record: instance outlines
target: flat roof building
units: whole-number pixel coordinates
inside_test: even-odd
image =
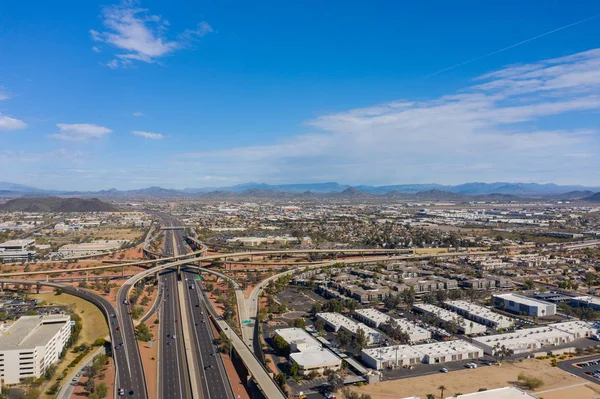
[[[447,301],[443,303],[447,308],[467,318],[468,319],[495,329],[512,327],[511,326],[515,323],[513,318],[496,313],[487,308],[464,301],[460,300],[456,300],[454,301]]]
[[[493,355],[496,347],[504,346],[512,351],[516,354],[530,352],[547,347],[565,344],[581,338],[588,337],[595,333],[596,329],[589,323],[581,321],[573,321],[569,322],[551,324],[547,326],[520,330],[509,333],[474,338],[473,341],[484,349],[485,353]]]
[[[286,341],[290,346],[292,352],[289,356],[289,362],[298,364],[298,370],[300,375],[309,375],[313,370],[321,374],[326,370],[330,369],[336,371],[341,369],[342,359],[337,356],[329,350],[325,348],[314,338],[304,330],[299,328],[276,329],[275,333]]]
[[[575,307],[579,307],[590,308],[597,311],[600,311],[600,298],[593,296],[581,296],[577,297],[570,298],[570,306]]]
[[[379,370],[386,368],[394,368],[401,367],[405,365],[413,365],[422,363],[431,364],[437,364],[472,359],[476,359],[483,357],[484,353],[482,349],[463,340],[455,340],[429,344],[413,345],[395,345],[387,347],[363,349],[361,353],[361,360],[370,367]]]
[[[362,323],[356,322],[338,313],[330,312],[316,313],[317,318],[322,320],[331,328],[336,332],[341,328],[353,335],[357,333],[358,329],[362,329],[365,333],[367,337],[367,344],[375,344],[383,342],[384,338],[383,334]]]
[[[550,316],[556,314],[556,305],[552,303],[516,294],[509,293],[507,294],[500,294],[492,296],[496,307],[500,309],[512,312],[518,314],[524,314],[528,316],[533,316],[537,317]]]
[[[359,309],[355,311],[354,316],[355,317],[362,322],[371,327],[378,328],[383,324],[385,324],[393,320],[402,330],[404,332],[408,334],[411,342],[417,342],[426,340],[431,338],[431,332],[418,326],[414,323],[402,318],[394,318],[375,309]]]
[[[14,240],[10,240],[0,244],[0,250],[11,251],[26,251],[27,249],[35,244],[35,240],[31,239],[18,239]]]
[[[6,329],[0,332],[0,378],[6,384],[17,384],[22,378],[33,377],[38,378],[42,376],[48,367],[59,359],[59,357],[71,334],[71,324],[69,315],[50,315],[48,316],[23,316]]]
[[[505,399],[537,399],[537,397],[529,394],[516,387],[511,386],[507,387],[504,387],[466,394],[461,394],[456,396],[448,397],[447,399]]]
[[[485,325],[466,319],[458,314],[437,306],[428,304],[415,304],[413,307],[420,312],[434,317],[442,322],[447,326],[452,325],[456,327],[458,332],[465,334],[479,334],[486,331],[488,329]]]
[[[30,261],[35,259],[36,252],[29,249],[35,244],[35,240],[31,239],[20,239],[16,240],[10,240],[0,244],[0,260],[5,261]]]

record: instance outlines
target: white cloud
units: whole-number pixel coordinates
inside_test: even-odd
[[[101,49],[98,47],[97,46],[93,46],[92,49],[95,53],[101,53]]]
[[[132,134],[138,136],[143,137],[147,139],[161,140],[165,138],[164,134],[150,132],[140,131],[132,131]]]
[[[125,67],[131,65],[133,61],[140,61],[148,63],[153,63],[160,59],[188,46],[195,40],[213,31],[212,27],[207,22],[200,22],[195,29],[188,29],[174,38],[168,38],[166,33],[170,24],[160,16],[149,14],[147,9],[135,7],[132,2],[124,2],[120,5],[104,7],[101,16],[105,31],[89,30],[92,40],[110,45],[117,49],[116,58],[106,64],[109,68]]]
[[[25,129],[28,125],[26,123],[20,120],[10,117],[3,115],[0,112],[0,131],[4,131],[15,130]]]
[[[134,112],[132,115],[136,117],[140,117],[145,116],[145,114],[141,112],[137,111],[138,112]]]
[[[60,124],[55,125],[60,129],[60,133],[52,134],[48,137],[65,140],[74,140],[79,141],[104,137],[113,131],[105,127],[92,124]]]
[[[525,179],[552,181],[590,179],[589,183],[600,184],[600,180],[591,171],[600,168],[600,158],[574,155],[600,152],[599,122],[600,96],[600,49],[527,65],[513,66],[476,78],[476,84],[457,93],[426,101],[405,100],[321,116],[306,123],[318,132],[289,137],[276,143],[184,154],[184,158],[210,175],[237,175],[243,180],[252,179],[271,181],[337,181],[362,183],[422,182],[426,181],[447,183],[479,180],[483,181]]]

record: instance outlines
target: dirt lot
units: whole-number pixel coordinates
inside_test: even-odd
[[[543,381],[544,385],[536,390],[541,392],[554,390],[543,394],[543,398],[580,398],[580,396],[563,396],[567,390],[556,390],[554,389],[586,383],[587,381],[569,374],[555,367],[551,367],[549,362],[531,359],[522,362],[510,363],[503,363],[501,367],[489,366],[452,372],[445,374],[440,373],[419,377],[384,382],[373,385],[368,385],[358,388],[353,388],[356,392],[370,394],[373,399],[388,399],[415,396],[425,397],[429,394],[439,395],[438,386],[442,385],[446,386],[445,396],[450,396],[456,393],[467,393],[476,392],[481,388],[491,389],[511,385],[518,385],[518,375],[522,372],[529,376],[536,377]],[[581,387],[570,388],[571,389],[581,391]],[[592,399],[598,396],[589,396]],[[589,388],[585,390],[592,392]],[[581,396],[582,399],[588,396]]]
[[[82,328],[77,346],[84,342],[91,344],[98,338],[103,338],[109,336],[108,327],[105,319],[100,310],[95,306],[89,302],[74,296],[66,294],[56,295],[52,292],[48,292],[37,295],[31,295],[32,298],[43,300],[51,304],[64,305],[75,305],[75,313],[79,315],[82,319]]]

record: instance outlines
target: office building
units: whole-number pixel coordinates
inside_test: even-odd
[[[309,375],[313,370],[321,374],[328,369],[336,371],[341,368],[342,360],[332,352],[325,348],[314,338],[304,330],[299,328],[288,328],[284,329],[279,329],[275,331],[276,335],[284,339],[290,346],[291,352],[289,356],[289,361],[291,364],[296,363],[298,366],[298,371],[300,375]]]
[[[29,239],[20,239],[18,240],[10,240],[0,244],[0,260],[5,261],[11,261],[15,262],[22,261],[30,261],[35,259],[36,252],[29,249],[35,244],[35,240]]]
[[[575,307],[591,308],[596,311],[600,311],[600,298],[592,296],[580,296],[576,297],[570,298],[570,306]]]
[[[22,378],[33,377],[38,378],[42,376],[48,367],[57,361],[71,334],[71,324],[69,315],[50,315],[48,316],[24,316],[0,333],[0,377],[5,384],[17,384]]]
[[[554,315],[556,312],[556,305],[552,303],[516,294],[509,293],[505,294],[493,295],[493,299],[496,307],[516,314],[521,314],[529,316],[541,317]]]

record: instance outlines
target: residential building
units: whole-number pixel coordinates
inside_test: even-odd
[[[0,378],[6,384],[17,384],[22,378],[33,377],[38,378],[42,376],[48,367],[57,361],[71,334],[71,323],[69,315],[50,315],[48,316],[24,316],[0,333]]]
[[[503,294],[493,295],[493,299],[496,306],[500,309],[512,312],[518,314],[524,314],[528,316],[532,316],[541,317],[554,315],[556,312],[556,305],[548,302],[516,294],[509,293],[507,294]]]

